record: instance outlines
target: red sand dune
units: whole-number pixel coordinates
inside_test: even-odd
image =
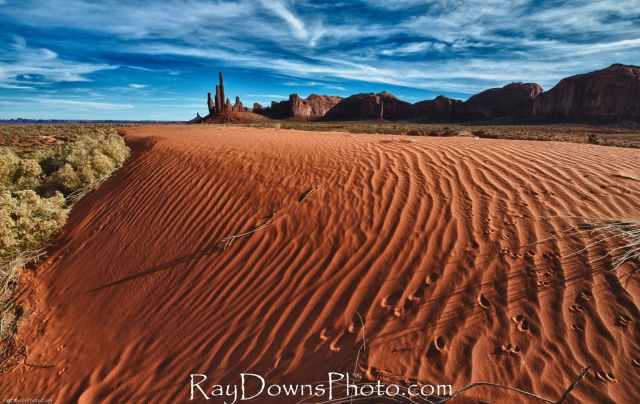
[[[270,129],[186,126],[149,126],[126,129],[126,138],[135,154],[111,180],[79,202],[50,257],[27,280],[29,318],[22,328],[21,340],[29,347],[27,363],[52,367],[20,366],[0,378],[0,389],[6,396],[51,398],[60,403],[187,402],[189,373],[206,373],[212,382],[236,382],[240,371],[266,374],[270,382],[305,383],[326,378],[327,371],[351,370],[363,338],[357,312],[364,316],[368,351],[365,360],[372,376],[401,380],[454,384],[454,390],[477,380],[519,387],[555,401],[586,365],[592,369],[566,402],[636,402],[640,395],[639,281],[621,279],[633,266],[627,263],[616,272],[606,271],[611,259],[598,260],[602,247],[589,248],[585,254],[571,255],[588,240],[562,237],[564,228],[576,223],[575,216],[629,218],[640,210],[640,182],[630,174],[640,172],[640,151],[566,143],[317,133]],[[525,402],[525,397],[492,388],[478,388],[466,396],[493,402]],[[223,238],[259,227],[257,231],[224,247]]]

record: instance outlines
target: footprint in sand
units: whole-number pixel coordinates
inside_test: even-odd
[[[512,317],[512,320],[516,325],[517,330],[521,332],[525,332],[525,333],[529,331],[529,323],[527,319],[521,314],[517,314],[517,315]]]
[[[592,295],[590,291],[588,290],[582,290],[579,294],[579,298],[585,301],[587,301],[591,300]]]
[[[434,272],[426,276],[425,280],[425,284],[428,286],[432,285],[433,284],[438,280],[439,276],[439,274]]]
[[[578,304],[574,304],[570,306],[569,309],[570,312],[579,313],[583,312],[584,309],[585,308]]]
[[[511,344],[512,343],[505,343],[507,344],[503,344],[501,347],[502,352],[516,355],[520,353],[521,352],[521,348],[520,350],[519,346]]]
[[[399,292],[395,292],[388,295],[383,298],[380,304],[382,308],[388,311],[394,310],[395,306],[395,305],[398,301],[401,295],[401,293]]]
[[[574,323],[571,327],[576,333],[581,333],[585,330],[582,327]]]
[[[319,338],[323,342],[329,339],[331,335],[330,330],[329,332],[328,328],[323,328],[321,331]]]
[[[486,310],[490,309],[491,305],[490,301],[482,294],[482,293],[478,295],[477,299],[477,303],[479,304],[482,309]]]
[[[615,325],[623,328],[627,326],[631,320],[629,317],[624,314],[617,314],[615,318]]]
[[[415,304],[420,304],[424,295],[427,286],[428,285],[424,284],[419,287],[406,298],[411,302]]]
[[[596,372],[596,377],[603,382],[607,383],[610,382],[615,382],[616,380],[614,375],[610,372],[605,372],[604,370],[600,370]]]
[[[331,343],[329,347],[329,349],[333,352],[340,352],[341,350],[340,342],[344,334],[342,331],[341,333],[336,336],[336,337]]]
[[[407,311],[404,306],[398,306],[394,308],[394,316],[397,318],[401,319],[406,315]]]

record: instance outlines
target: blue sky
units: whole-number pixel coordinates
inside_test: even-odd
[[[206,92],[213,90],[219,69],[224,71],[228,96],[239,95],[246,105],[285,99],[289,93],[342,95],[387,90],[412,103],[442,94],[463,99],[484,89],[518,81],[537,82],[548,90],[562,77],[603,68],[613,63],[640,64],[640,3],[636,0],[565,1],[513,0],[355,0],[351,1],[267,0],[208,1],[204,0],[131,1],[105,0],[0,0],[0,118],[123,119],[183,120],[206,111]]]

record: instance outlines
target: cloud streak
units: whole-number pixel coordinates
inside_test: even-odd
[[[19,94],[46,87],[58,89],[63,96],[69,83],[139,90],[140,95],[180,95],[186,88],[195,89],[198,78],[217,69],[242,68],[259,89],[245,90],[244,94],[278,94],[298,85],[333,91],[349,92],[355,89],[399,86],[426,92],[464,97],[481,90],[513,81],[536,81],[548,89],[563,77],[605,67],[615,62],[640,64],[640,11],[635,0],[603,0],[596,2],[561,0],[551,3],[538,0],[361,0],[348,2],[273,0],[170,0],[142,4],[137,1],[107,0],[96,2],[88,0],[25,0],[0,9],[0,18],[6,33],[19,32],[27,37],[8,37],[0,48],[0,88]]]
[[[24,38],[16,36],[8,47],[6,55],[0,59],[0,86],[7,88],[33,88],[44,84],[66,82],[84,82],[91,81],[89,75],[97,71],[114,69],[118,67],[113,65],[76,62],[60,58],[57,53],[45,48],[30,48]]]

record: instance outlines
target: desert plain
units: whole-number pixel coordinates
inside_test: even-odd
[[[640,155],[637,149],[571,143],[456,137],[426,137],[204,125],[160,125],[123,128],[122,133],[133,154],[121,170],[77,203],[45,260],[23,276],[20,299],[30,313],[18,332],[26,351],[21,365],[0,377],[0,391],[23,398],[27,392],[62,403],[188,402],[189,374],[206,374],[212,383],[234,383],[241,372],[261,373],[272,383],[311,383],[326,377],[328,371],[352,372],[367,380],[406,383],[450,383],[455,391],[478,381],[520,389],[534,395],[489,385],[473,387],[450,401],[457,402],[577,402],[583,403],[632,402],[640,396],[640,334],[638,262],[617,260],[625,239],[598,234],[599,224],[636,217],[640,207]],[[299,402],[302,398],[262,398],[259,402]]]

